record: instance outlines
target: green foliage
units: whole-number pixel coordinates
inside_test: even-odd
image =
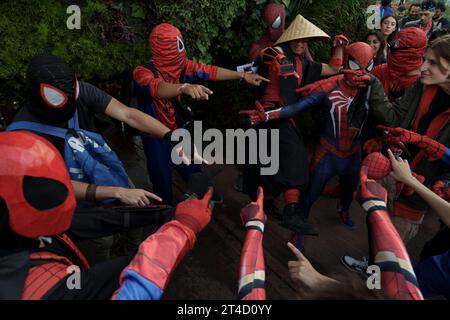
[[[0,106],[11,105],[13,100],[23,100],[23,84],[27,64],[31,57],[38,53],[49,52],[63,57],[74,69],[80,78],[88,80],[94,78],[101,80],[112,79],[147,61],[149,57],[148,36],[152,27],[161,22],[169,22],[180,28],[184,37],[188,55],[192,59],[234,69],[236,65],[247,63],[247,51],[251,43],[260,37],[264,31],[260,15],[261,10],[266,4],[267,0],[147,0],[81,0],[77,1],[43,0],[30,2],[26,0],[2,0],[0,6]],[[369,0],[279,0],[287,9],[287,25],[299,12],[332,36],[343,33],[353,40],[360,39],[361,33],[365,33],[365,11]],[[254,95],[252,89],[237,82],[208,83],[215,93],[209,103],[195,103],[199,116],[204,117],[210,124],[221,128],[244,125],[243,119],[237,120],[237,110],[253,107]],[[65,26],[69,15],[66,11],[68,5],[74,1],[81,7],[81,30],[70,30]],[[312,46],[313,57],[319,61],[327,61],[330,53],[330,43],[319,43]]]

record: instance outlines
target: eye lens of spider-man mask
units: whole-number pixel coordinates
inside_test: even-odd
[[[349,59],[349,68],[354,71],[360,70],[361,68],[358,63],[354,60],[353,59]]]
[[[275,29],[279,28],[281,26],[282,22],[282,20],[280,16],[278,15],[277,17],[272,24],[272,28]]]
[[[38,210],[48,210],[57,207],[65,202],[67,198],[68,194],[68,190],[66,186],[59,181],[47,178],[41,178],[37,177],[25,176],[23,180],[23,192],[25,198],[31,206]]]
[[[179,37],[177,35],[177,46],[178,52],[182,53],[180,52],[184,51],[185,48],[183,40]]]

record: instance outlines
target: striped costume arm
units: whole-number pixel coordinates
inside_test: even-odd
[[[392,299],[409,300],[423,300],[413,268],[406,249],[403,242],[393,224],[387,212],[386,203],[387,193],[385,189],[375,181],[367,179],[367,167],[362,167],[360,175],[360,186],[358,190],[357,197],[358,201],[367,213],[367,222],[369,234],[370,261],[381,269],[381,280],[382,288],[387,295]]]
[[[266,217],[263,210],[263,191],[261,187],[258,190],[258,197],[257,202],[251,203],[241,210],[241,218],[246,230],[245,240],[241,254],[239,276],[238,300],[266,300],[265,283],[265,267],[262,242],[263,238],[264,226],[266,221]]]

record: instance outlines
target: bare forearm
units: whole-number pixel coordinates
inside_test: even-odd
[[[95,193],[95,198],[99,201],[107,199],[117,198],[118,190],[121,188],[115,187],[101,186],[97,186]],[[78,201],[82,201],[86,200],[86,195],[87,187],[90,185],[87,183],[75,181],[71,180],[72,184],[74,188],[75,196]]]
[[[238,72],[231,70],[218,67],[216,78],[216,80],[231,80],[244,79],[245,75],[246,74],[242,72]]]
[[[165,82],[161,82],[158,86],[158,94],[159,98],[164,99],[170,99],[176,97],[181,93],[180,91],[183,84],[174,84]]]
[[[153,137],[158,138],[163,138],[166,133],[170,131],[165,125],[156,119],[136,109],[130,109],[127,117],[125,122],[130,126],[136,129]]]
[[[406,184],[413,188],[415,192],[425,200],[436,212],[439,216],[442,221],[450,228],[450,203],[440,197],[418,181],[417,179],[413,177],[410,182],[409,180]]]

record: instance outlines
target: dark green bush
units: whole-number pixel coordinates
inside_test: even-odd
[[[73,1],[43,0],[37,1],[15,0],[2,0],[0,4],[0,107],[9,106],[15,101],[22,102],[24,94],[23,87],[26,65],[33,55],[43,52],[49,52],[60,56],[70,63],[82,79],[106,80],[114,78],[147,61],[149,57],[148,46],[148,34],[153,26],[161,22],[169,22],[179,27],[184,36],[189,57],[198,61],[234,68],[238,64],[247,62],[247,50],[251,43],[262,35],[263,29],[259,13],[267,1],[261,0],[157,0],[145,1],[95,0]],[[343,33],[356,40],[365,30],[365,16],[366,0],[286,0],[278,2],[285,4],[288,14],[288,23],[299,12],[332,35]],[[235,119],[239,109],[253,106],[253,92],[238,82],[210,84],[216,94],[208,106],[197,107],[199,114],[218,127],[229,127],[243,124]],[[71,4],[78,4],[81,9],[81,30],[68,30],[66,26],[67,15],[66,8]],[[320,43],[311,47],[315,58],[320,61],[329,59],[330,43]]]

